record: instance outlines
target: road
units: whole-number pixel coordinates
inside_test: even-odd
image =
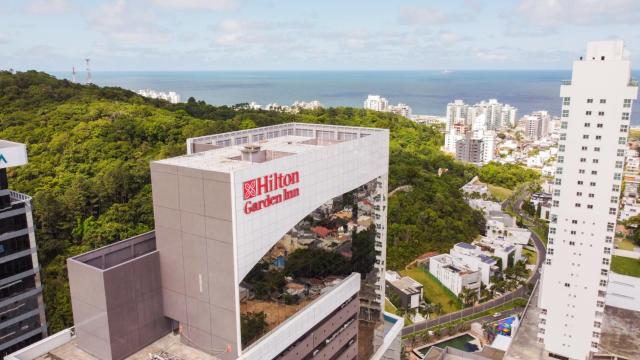
[[[540,269],[546,257],[546,249],[544,244],[540,238],[532,231],[531,238],[538,254],[536,266],[531,277],[527,280],[527,285],[523,286],[512,292],[479,305],[463,309],[459,311],[443,315],[436,318],[412,324],[403,328],[402,332],[402,336],[408,335],[412,333],[443,324],[471,315],[474,313],[479,312],[501,305],[519,297],[528,298],[529,294],[527,294],[529,284],[533,287],[540,277]],[[516,202],[517,209],[521,209],[521,205],[524,198],[519,196]]]

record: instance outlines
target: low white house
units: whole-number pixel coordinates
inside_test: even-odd
[[[430,258],[429,265],[429,272],[434,276],[446,287],[455,294],[460,294],[463,288],[469,288],[477,291],[480,287],[481,279],[481,275],[479,271],[471,269],[460,260],[448,254],[442,254]]]
[[[450,255],[458,260],[467,267],[475,271],[479,271],[482,283],[489,285],[492,276],[496,270],[497,261],[490,256],[482,253],[482,250],[478,246],[462,242],[454,245],[454,246],[450,251]]]

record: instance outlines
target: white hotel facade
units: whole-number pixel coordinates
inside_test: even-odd
[[[152,354],[168,359],[173,355],[186,359],[268,359],[291,360],[306,358],[350,360],[365,356],[371,359],[396,360],[400,358],[400,333],[404,323],[401,318],[384,312],[386,255],[387,185],[389,154],[389,130],[381,129],[295,123],[277,125],[195,138],[187,140],[188,155],[151,162],[155,230],[67,259],[75,328],[63,331],[9,356],[10,360],[46,359],[47,353],[64,360],[144,358]],[[244,343],[242,336],[242,315],[252,310],[241,296],[241,283],[258,263],[302,220],[332,199],[364,186],[371,195],[375,259],[368,273],[353,272],[333,280],[317,297],[311,298],[293,314],[275,325],[252,342]],[[171,354],[158,354],[158,348]],[[275,318],[279,313],[273,310],[270,315]]]
[[[563,100],[559,149],[549,228],[547,258],[542,273],[539,306],[542,310],[537,340],[544,343],[545,350],[553,357],[584,360],[598,350],[610,269],[611,256],[616,222],[632,103],[637,97],[637,83],[631,79],[631,65],[621,40],[589,42],[585,57],[573,63],[572,79],[561,84],[560,95]]]

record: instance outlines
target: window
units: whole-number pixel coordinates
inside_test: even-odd
[[[552,263],[550,258],[547,258],[545,261],[546,265],[551,265]]]
[[[560,140],[566,140],[566,133],[561,133],[560,136]]]
[[[623,103],[623,107],[626,108],[630,108],[631,106],[632,100],[630,99],[624,99]]]
[[[593,193],[589,193],[588,196],[590,198],[594,198],[594,194]]]
[[[607,247],[604,248],[604,253],[607,254],[611,254],[611,248]]]
[[[598,116],[604,116],[604,111],[599,111],[598,114]]]
[[[549,248],[548,247],[547,252],[549,255],[553,255],[554,250],[553,248]]]
[[[587,134],[583,134],[583,139],[589,139],[589,135]]]
[[[570,97],[564,97],[563,100],[563,105],[565,106],[569,106],[570,104]]]
[[[568,109],[564,109],[563,111],[562,109],[562,117],[569,117],[569,111]]]
[[[589,209],[593,209],[593,205],[592,204],[588,204],[587,207]]]
[[[558,167],[557,169],[556,167],[556,174],[562,174],[563,169],[562,167]]]
[[[579,203],[575,203],[575,207],[578,208],[582,207],[581,206],[581,204]]]
[[[597,175],[597,171],[596,170],[592,170],[591,173],[591,175]]]
[[[628,126],[626,125],[621,125],[620,128],[620,132],[627,132],[628,130]]]
[[[564,156],[558,156],[557,161],[557,163],[564,163]]]
[[[621,173],[614,173],[614,180],[621,180]]]
[[[587,110],[585,114],[588,116],[592,115],[592,111],[588,110],[588,112]]]
[[[560,196],[560,190],[558,189],[554,189],[553,196]]]
[[[594,348],[598,348],[598,342],[591,342],[591,347]]]
[[[613,185],[612,187],[612,191],[615,192],[619,192],[620,190],[620,185]]]
[[[569,245],[571,246],[575,246],[575,242],[573,241],[569,241]]]
[[[573,231],[570,231],[571,236],[572,235],[576,235],[576,231],[575,230],[571,230]],[[571,245],[571,242],[570,243]]]
[[[608,274],[608,270],[606,269],[601,269],[601,275],[603,276],[607,276]]]
[[[601,328],[601,323],[597,321],[594,322],[594,327],[597,328]]]
[[[549,234],[555,234],[556,232],[556,228],[552,227],[550,227],[549,230]]]
[[[559,150],[557,151],[561,152],[564,152],[565,150],[565,146],[566,145],[562,144],[560,145],[559,146]]]
[[[623,149],[618,149],[617,152],[617,156],[620,157],[625,156],[625,150]]]
[[[577,183],[579,185],[583,185],[583,181],[582,180],[578,180]]]
[[[555,181],[555,185],[561,185],[561,180],[560,178],[556,178]]]
[[[605,265],[609,265],[610,261],[608,258],[603,258],[602,260],[602,264]]]
[[[561,123],[561,129],[567,129],[568,125],[569,124],[565,121],[564,121],[562,122]]]
[[[616,161],[615,163],[615,167],[621,169],[623,166],[623,162],[621,161]]]
[[[630,120],[630,113],[626,112],[623,112],[622,114],[622,118],[620,118],[624,121]]]
[[[599,163],[599,159],[595,158],[593,160],[592,158],[592,163],[597,164]]]
[[[585,172],[585,170],[583,169],[579,169],[579,174],[584,174]]]
[[[593,103],[593,99],[592,98],[588,98],[587,101],[587,103]]]
[[[612,243],[613,239],[614,238],[610,236],[606,236],[605,238],[605,242],[608,243]]]
[[[589,128],[591,124],[589,123],[584,123],[584,127]]]
[[[572,224],[577,224],[578,222],[578,221],[574,219],[573,221],[572,219]]]
[[[609,232],[613,232],[615,227],[615,224],[613,223],[607,223],[607,231]]]
[[[609,210],[609,214],[611,215],[615,215],[616,213],[616,208],[610,208]]]
[[[603,128],[603,124],[602,123],[598,123],[597,126],[597,128]]]
[[[580,158],[580,162],[584,163],[585,161],[586,163],[586,158]]]
[[[619,137],[618,144],[622,145],[626,144],[627,140],[626,137]]]
[[[595,138],[597,140],[601,140],[602,136],[598,135],[596,135]]]
[[[560,206],[559,205],[559,201],[557,200],[553,200],[553,205],[551,206],[556,207]]]
[[[589,147],[583,146],[582,145],[581,150],[585,151],[589,149],[587,148]]]
[[[605,104],[606,103],[606,99],[600,99],[599,103],[600,101],[600,104]]]
[[[577,191],[576,196],[582,196],[582,192],[578,192]]]
[[[593,332],[592,334],[593,338],[599,338],[600,334],[597,332]]]
[[[594,147],[594,151],[597,152],[601,151],[600,150],[600,147]]]
[[[613,196],[610,198],[610,202],[612,203],[616,203],[617,205],[618,201],[618,197],[617,196]]]
[[[607,285],[607,281],[605,280],[600,280],[599,285],[603,287],[606,287]]]
[[[564,286],[568,288],[570,287],[570,283],[565,283]]]
[[[596,186],[596,182],[590,182],[590,186],[595,187]]]

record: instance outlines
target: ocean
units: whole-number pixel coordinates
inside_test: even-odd
[[[132,90],[149,89],[178,92],[184,102],[190,97],[216,105],[229,105],[254,101],[262,105],[273,103],[289,105],[298,100],[306,101],[319,100],[324,106],[346,106],[361,107],[368,94],[382,95],[394,104],[401,102],[411,106],[414,114],[444,115],[447,103],[457,99],[472,103],[492,98],[517,107],[519,116],[538,110],[546,110],[555,115],[559,115],[561,107],[559,95],[560,81],[571,78],[570,70],[537,71],[454,71],[446,73],[439,71],[248,71],[120,72],[92,72],[94,84],[106,86],[117,86]],[[633,123],[640,124],[640,107],[636,106],[631,118]],[[70,78],[70,73],[53,72],[58,78]],[[79,73],[78,80],[84,80],[84,73]],[[640,72],[634,71],[634,78],[639,78]]]

